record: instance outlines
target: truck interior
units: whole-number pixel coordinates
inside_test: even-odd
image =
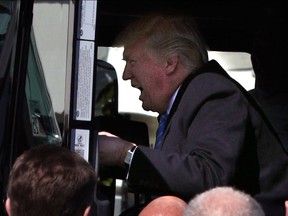
[[[137,4],[133,4],[129,1],[106,0],[108,1],[99,1],[99,26],[99,45],[105,46],[110,45],[117,34],[130,22],[140,16],[151,11],[160,10],[176,10],[191,15],[196,19],[199,28],[206,40],[211,50],[218,51],[238,51],[249,52],[253,41],[253,36],[259,25],[263,24],[263,22],[273,16],[284,18],[286,15],[287,2],[279,0],[265,2],[254,0],[247,2],[236,0],[227,1],[223,0],[212,0],[198,1],[181,0],[177,1],[145,0],[138,1]]]
[[[257,30],[270,20],[277,19],[288,32],[287,18],[288,14],[288,1],[282,0],[270,0],[266,1],[254,0],[248,1],[230,0],[138,0],[134,3],[129,0],[93,0],[96,4],[96,15],[94,44],[95,48],[94,69],[94,80],[92,107],[92,120],[78,121],[73,110],[75,99],[75,80],[73,72],[75,68],[75,42],[79,8],[85,0],[0,0],[0,155],[0,188],[2,199],[0,210],[0,215],[6,215],[4,207],[5,193],[10,169],[17,156],[27,149],[43,143],[56,143],[63,142],[63,146],[71,148],[71,143],[77,134],[74,130],[79,128],[90,131],[90,141],[97,138],[97,131],[102,129],[109,130],[126,138],[151,147],[154,143],[157,124],[157,114],[143,110],[138,99],[140,92],[131,90],[130,83],[124,82],[121,78],[124,66],[122,59],[122,49],[112,45],[117,36],[129,23],[150,12],[157,11],[176,11],[194,17],[200,31],[204,37],[209,47],[209,58],[214,58],[227,70],[229,74],[247,90],[253,89],[255,85],[255,76],[250,58],[254,40]],[[102,212],[101,216],[136,215],[134,210],[150,199],[141,194],[133,193],[121,178],[117,179],[117,170],[104,170],[103,175],[99,177],[98,203]],[[91,155],[95,151],[95,147],[89,146],[90,155],[86,157],[95,167],[97,171],[97,154]],[[73,148],[81,154],[83,150],[79,149]],[[98,215],[96,210],[93,215]]]

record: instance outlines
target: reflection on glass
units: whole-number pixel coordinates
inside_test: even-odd
[[[39,58],[35,42],[33,31],[32,30],[31,37],[31,41],[29,50],[28,63],[25,92],[26,92],[26,98],[28,106],[33,137],[35,144],[45,143],[44,142],[52,143],[61,142],[61,134],[58,125],[56,121],[55,115],[49,93],[47,89],[42,67]]]
[[[117,75],[115,70],[113,66],[106,62],[101,60],[97,60],[97,64],[96,85],[96,93],[95,116],[117,116],[118,110],[118,88]]]

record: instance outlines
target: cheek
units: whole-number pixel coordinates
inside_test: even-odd
[[[148,90],[150,92],[155,93],[153,94],[158,93],[155,91],[157,91],[161,88],[159,88],[162,84],[161,78],[160,80],[157,76],[150,74],[148,75],[147,73],[147,76],[143,77],[143,80],[145,80],[145,84],[146,90]]]
[[[163,92],[162,91],[162,87],[161,81],[157,81],[153,76],[151,80],[150,78],[149,81],[147,81],[146,91],[144,92],[146,95],[146,99],[150,101],[151,105],[153,104],[155,105],[159,103],[161,103],[162,99]]]
[[[144,64],[142,70],[139,70],[140,73],[138,74],[139,78],[140,81],[140,78],[143,82],[143,87],[146,87],[146,90],[153,93],[150,94],[154,94],[161,90],[163,85],[163,80],[165,80],[165,72],[161,66],[161,65],[150,62],[150,64]]]

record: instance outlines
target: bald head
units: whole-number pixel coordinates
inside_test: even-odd
[[[197,195],[189,202],[187,207],[184,213],[184,216],[234,216],[234,215],[241,216],[263,216],[265,215],[262,208],[258,202],[253,198],[249,195],[241,191],[235,189],[231,187],[218,187],[209,190]]]
[[[139,216],[182,216],[187,204],[186,202],[179,198],[174,196],[163,196],[157,198],[153,200],[140,212]]]

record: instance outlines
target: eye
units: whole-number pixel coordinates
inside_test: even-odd
[[[136,62],[137,64],[137,60],[134,59],[130,59],[129,62],[131,65],[135,65]]]

